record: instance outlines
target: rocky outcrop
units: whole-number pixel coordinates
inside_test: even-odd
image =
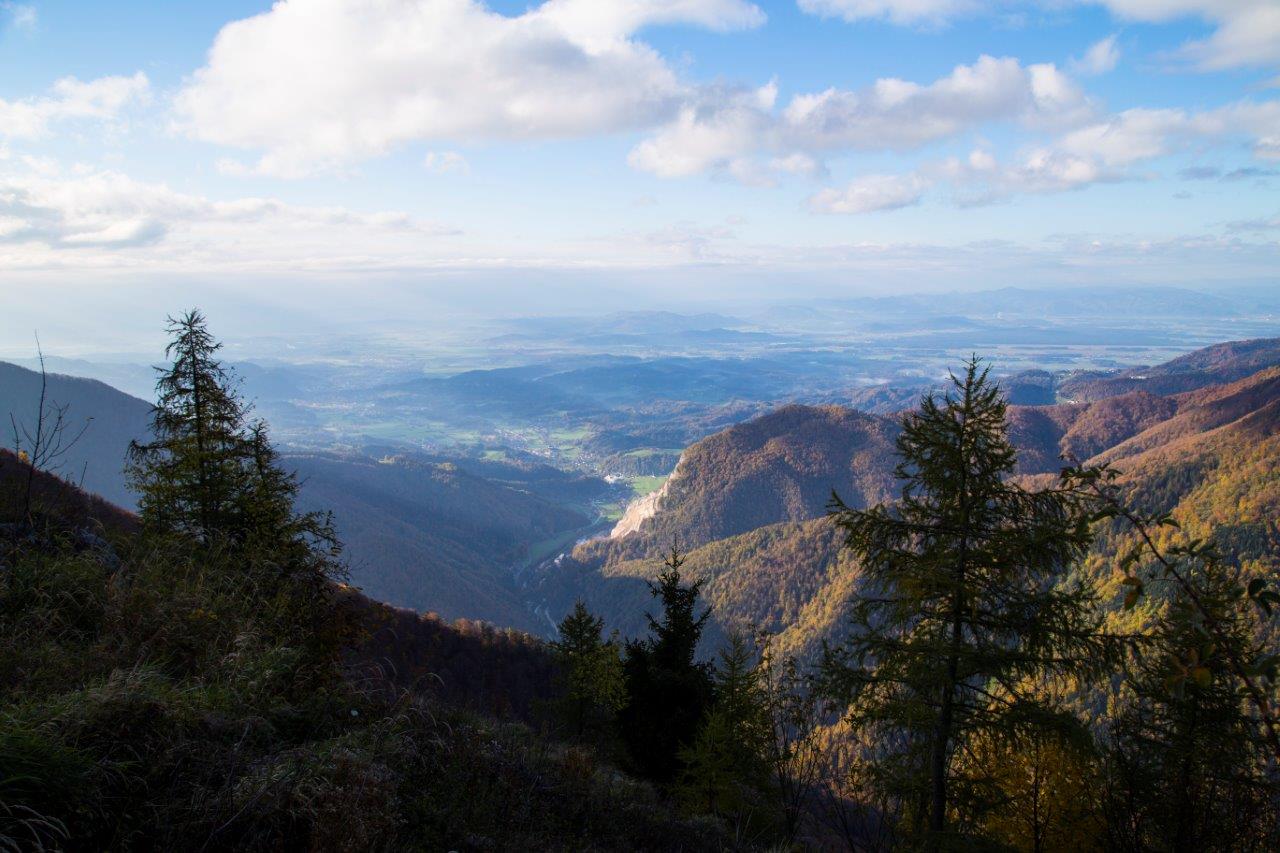
[[[609,534],[609,539],[617,539],[639,530],[643,523],[656,514],[662,501],[668,494],[672,484],[681,475],[681,464],[684,460],[684,454],[682,454],[670,476],[658,490],[638,498],[630,502],[619,520]]]

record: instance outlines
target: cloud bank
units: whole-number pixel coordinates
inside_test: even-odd
[[[722,30],[759,26],[765,14],[745,0],[551,0],[521,15],[507,17],[470,0],[284,0],[262,14],[226,25],[219,33],[204,64],[176,97],[177,126],[197,139],[264,153],[253,167],[261,173],[289,176],[338,166],[415,141],[519,140],[574,137],[650,127],[674,112],[689,90],[664,58],[633,35],[643,27],[661,24],[685,24]]]

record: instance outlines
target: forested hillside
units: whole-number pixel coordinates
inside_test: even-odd
[[[711,436],[688,448],[664,488],[657,513],[642,523],[636,534],[582,546],[582,556],[590,561],[597,552],[607,561],[657,555],[675,539],[686,550],[770,524],[816,518],[824,514],[834,487],[860,506],[878,503],[892,495],[893,439],[898,427],[888,419],[844,408],[789,405]]]
[[[687,450],[677,476],[638,533],[585,543],[557,563],[540,569],[537,591],[553,610],[565,611],[579,594],[625,634],[642,626],[636,614],[646,595],[641,579],[653,576],[662,549],[675,537],[687,551],[689,576],[706,581],[704,592],[714,611],[712,633],[763,627],[778,633],[780,647],[812,658],[824,640],[846,630],[838,617],[855,594],[858,569],[824,516],[832,488],[853,507],[870,505],[894,497],[892,440],[897,426],[892,420],[839,409],[791,406],[706,439]],[[1263,566],[1280,566],[1280,537],[1277,533],[1275,414],[1280,410],[1280,368],[1268,367],[1236,381],[1204,385],[1205,375],[1234,375],[1246,365],[1270,362],[1279,352],[1274,341],[1219,345],[1151,370],[1197,384],[1196,390],[1165,395],[1133,390],[1088,403],[1009,407],[1010,436],[1018,450],[1018,471],[1047,477],[1061,469],[1064,454],[1083,462],[1109,462],[1123,473],[1128,495],[1147,512],[1171,512],[1199,536],[1212,529],[1232,553]],[[1090,565],[1107,566],[1133,542],[1101,538]],[[729,506],[743,506],[740,516],[756,523],[720,523]],[[1103,587],[1111,594],[1122,592],[1108,579]]]
[[[1226,342],[1201,349],[1156,366],[1131,369],[1109,374],[1083,373],[1067,379],[1058,385],[1059,401],[1085,403],[1136,391],[1162,395],[1175,394],[1243,378],[1265,368],[1280,364],[1280,339],[1267,338]]]
[[[333,511],[339,534],[349,549],[352,581],[375,599],[424,612],[434,611],[450,619],[464,616],[528,630],[539,629],[512,582],[512,570],[529,557],[529,545],[587,526],[589,518],[538,496],[507,487],[469,473],[450,463],[417,462],[411,458],[371,458],[312,455],[286,457],[301,478],[300,507]]]
[[[1265,850],[1276,841],[1274,756],[1280,754],[1275,715],[1275,579],[1279,562],[1280,373],[1269,367],[1237,380],[1164,396],[1134,392],[1088,404],[1005,408],[1000,393],[973,367],[944,401],[926,401],[912,414],[897,453],[911,453],[911,485],[902,498],[870,511],[843,506],[837,519],[783,520],[691,547],[678,564],[709,605],[703,653],[755,629],[770,635],[768,650],[823,674],[813,688],[835,698],[842,724],[820,730],[821,751],[840,768],[832,784],[856,805],[845,841],[855,849],[896,848],[926,837],[925,849],[992,849],[999,839],[1017,849],[1177,849],[1184,840],[1196,849]],[[719,493],[702,493],[711,509],[700,514],[669,488],[638,532],[617,532],[621,541],[586,544],[544,568],[537,591],[563,608],[574,595],[624,634],[641,631],[648,579],[674,563],[655,554],[647,530],[681,531],[689,519],[713,517]],[[736,471],[756,471],[758,448],[788,444],[767,430],[831,422],[831,411],[791,408],[783,419],[766,417],[690,448],[684,462],[715,458],[716,487],[733,489]],[[934,502],[921,494],[963,494],[967,481],[953,474],[964,465],[987,480],[981,500],[963,513],[949,500]],[[969,746],[963,756],[926,760],[940,727]],[[989,577],[953,573],[973,547],[984,549],[969,571]],[[1060,453],[1086,458],[1059,478]],[[959,703],[955,712],[939,710],[935,689]],[[875,840],[884,814],[893,814],[891,837]],[[970,674],[982,667],[1019,674],[988,679]],[[975,463],[950,451],[952,439],[980,460]],[[762,501],[782,519],[793,507]],[[1023,447],[1004,444],[1005,425]],[[968,513],[1005,515],[980,522]]]

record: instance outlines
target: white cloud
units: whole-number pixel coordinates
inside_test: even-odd
[[[1123,111],[1101,122],[1084,127],[1065,135],[1058,145],[1067,152],[1093,158],[1108,166],[1125,166],[1164,155],[1187,141],[1219,142],[1237,140],[1252,146],[1255,155],[1264,159],[1280,158],[1280,101],[1240,101],[1219,108],[1192,113],[1181,109],[1153,109],[1137,108]]]
[[[27,32],[35,31],[38,21],[38,13],[34,6],[27,4],[12,2],[2,2],[0,6],[0,11],[6,12],[10,23],[15,29]]]
[[[1117,36],[1113,34],[1092,44],[1081,57],[1072,60],[1071,65],[1072,70],[1079,74],[1092,75],[1100,75],[1114,70],[1120,60],[1120,50],[1117,44]]]
[[[840,189],[825,188],[809,199],[809,207],[817,213],[857,214],[898,209],[918,203],[928,184],[920,175],[892,175],[879,174],[862,176]]]
[[[1153,158],[1167,153],[1172,136],[1186,129],[1188,125],[1188,116],[1180,110],[1136,108],[1124,111],[1102,122],[1083,127],[1064,136],[1058,146],[1068,154],[1090,158],[1108,166],[1128,166],[1136,162]]]
[[[1180,57],[1205,70],[1214,70],[1247,66],[1273,66],[1280,63],[1280,4],[1273,0],[1020,0],[853,0],[797,0],[801,9],[815,15],[842,18],[847,21],[878,19],[901,25],[940,25],[965,15],[1007,11],[1018,6],[1034,9],[1057,10],[1068,3],[1085,6],[1101,6],[1121,20],[1160,24],[1191,17],[1206,21],[1216,28],[1208,38],[1190,41],[1177,52]]]
[[[475,0],[282,0],[265,13],[226,25],[217,35],[206,62],[188,81],[175,103],[179,126],[201,140],[264,152],[255,170],[280,175],[295,175],[382,153],[410,141],[557,138],[649,127],[670,117],[687,95],[687,87],[657,51],[632,36],[646,25],[681,23],[721,29],[756,26],[765,18],[756,6],[741,0],[551,0],[517,17],[497,14]]]
[[[980,149],[974,151],[964,160],[950,159],[933,170],[938,179],[947,179],[953,185],[955,202],[963,207],[987,204],[1016,195],[1063,192],[1082,189],[1093,184],[1125,180],[1125,172],[1108,167],[1094,159],[1069,153],[1052,147],[1037,147],[1023,153],[1011,163],[1003,164],[987,151]]]
[[[975,0],[799,0],[799,7],[806,12],[826,17],[837,17],[852,22],[865,19],[883,19],[898,24],[938,24],[962,15],[982,10],[982,3]]]
[[[1083,123],[1093,115],[1093,106],[1075,83],[1051,64],[1023,66],[1016,59],[981,56],[974,64],[957,66],[949,75],[927,84],[886,77],[859,91],[833,89],[794,96],[783,110],[775,109],[777,90],[773,84],[754,91],[714,88],[703,89],[697,100],[682,107],[675,121],[635,147],[628,158],[634,167],[668,178],[716,171],[736,177],[769,171],[768,163],[799,163],[808,158],[811,173],[822,172],[817,158],[825,153],[855,150],[910,150],[993,121],[1016,120],[1036,128],[1060,128]]]
[[[642,242],[649,245],[665,259],[680,262],[704,262],[718,260],[729,260],[731,256],[724,245],[735,238],[735,234],[730,228],[723,226],[700,226],[689,223],[678,223],[642,236]]]
[[[1260,159],[1280,159],[1280,102],[1242,101],[1212,110],[1191,113],[1180,109],[1130,109],[1062,134],[1047,144],[1029,146],[1003,163],[986,149],[976,149],[966,159],[948,158],[900,175],[878,175],[857,179],[846,188],[826,188],[810,199],[811,210],[826,213],[859,213],[905,206],[917,202],[927,191],[942,183],[952,186],[955,201],[962,206],[987,204],[1017,195],[1060,192],[1082,189],[1092,185],[1144,178],[1138,167],[1183,148],[1244,141]],[[1267,176],[1269,169],[1238,169],[1231,179]]]
[[[1280,63],[1280,5],[1273,0],[1081,0],[1102,5],[1120,18],[1145,22],[1162,23],[1185,17],[1196,17],[1214,24],[1216,29],[1208,38],[1189,42],[1181,48],[1178,54],[1206,71],[1247,66],[1271,66]]]
[[[441,175],[452,174],[468,174],[471,166],[463,155],[455,151],[431,151],[424,156],[423,165],[428,172]]]
[[[16,100],[0,99],[0,136],[15,139],[32,139],[41,137],[48,133],[51,125],[59,122],[73,120],[91,120],[110,121],[118,118],[127,106],[145,101],[150,95],[149,83],[145,74],[138,72],[131,76],[108,76],[85,82],[73,77],[62,78],[55,83],[47,95]]]
[[[158,247],[164,250],[211,251],[219,242],[228,261],[238,253],[276,241],[284,251],[313,248],[335,238],[353,239],[374,234],[438,235],[451,232],[435,224],[418,222],[404,214],[384,212],[365,214],[339,208],[298,206],[267,198],[244,198],[221,202],[172,190],[165,185],[140,182],[118,172],[79,168],[66,171],[46,162],[26,163],[26,170],[0,173],[0,245],[24,248],[26,258],[48,258],[51,252],[90,249],[126,250]],[[17,257],[10,253],[5,259],[11,262]]]
[[[652,138],[641,143],[630,152],[628,162],[635,168],[665,177],[680,177],[701,173],[715,168],[727,171],[745,170],[748,156],[768,144],[768,139],[777,132],[771,112],[778,91],[773,84],[754,91],[714,88],[705,89],[699,99],[682,107],[674,121]]]
[[[900,175],[874,175],[857,178],[845,188],[826,188],[810,198],[810,209],[818,213],[861,213],[896,209],[918,203],[928,191],[942,184],[951,185],[954,203],[962,207],[985,205],[1016,195],[1060,192],[1079,189],[1101,182],[1124,180],[1124,172],[1107,167],[1095,160],[1048,147],[1038,147],[1025,152],[1012,163],[1001,163],[986,149],[976,149],[965,159],[954,158],[926,164],[916,170]]]
[[[199,293],[200,305],[221,295],[237,305],[276,294],[280,311],[314,312],[322,287],[328,316],[346,325],[357,312],[384,326],[390,315],[412,325],[428,315],[407,310],[483,293],[529,305],[546,295],[531,280],[576,288],[586,297],[636,300],[660,291],[681,299],[705,298],[708,293],[744,294],[744,282],[759,281],[763,292],[777,293],[774,286],[846,288],[852,277],[869,287],[964,287],[979,279],[991,287],[1034,279],[1045,284],[1094,281],[1104,273],[1112,280],[1160,283],[1266,280],[1280,259],[1280,247],[1264,222],[1239,224],[1239,238],[1078,235],[1061,241],[959,243],[937,236],[919,241],[807,240],[762,243],[734,234],[739,222],[677,223],[665,228],[555,240],[543,234],[463,234],[395,212],[371,213],[293,205],[273,199],[214,200],[101,170],[73,168],[51,175],[28,173],[15,158],[0,169],[0,269],[30,297],[26,314],[8,303],[0,321],[16,329],[28,328],[48,311],[48,292],[93,307],[79,314],[96,320],[85,341],[109,318],[111,327],[129,328],[136,318],[122,307],[175,299],[173,293]],[[615,284],[600,291],[601,275]]]

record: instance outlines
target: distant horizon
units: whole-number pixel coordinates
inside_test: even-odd
[[[1213,298],[1267,311],[1255,319],[1272,323],[1280,335],[1280,292],[1260,283],[1212,289],[1166,285],[1105,286],[1084,284],[1067,287],[1016,285],[987,288],[801,295],[759,294],[755,298],[673,301],[652,297],[638,304],[625,296],[574,305],[550,305],[538,310],[490,311],[491,295],[470,293],[472,304],[442,300],[401,300],[394,290],[375,295],[379,301],[361,294],[350,297],[341,287],[329,293],[329,301],[313,298],[291,310],[276,299],[265,304],[248,289],[231,294],[216,288],[199,288],[150,311],[141,297],[104,332],[101,319],[119,309],[124,298],[118,288],[88,295],[79,310],[69,310],[63,301],[52,307],[44,290],[29,292],[33,303],[26,308],[13,302],[0,320],[0,359],[19,360],[34,356],[37,334],[46,354],[69,358],[127,359],[156,353],[163,342],[166,317],[195,306],[201,308],[221,332],[233,354],[259,340],[263,347],[304,342],[310,338],[367,337],[394,341],[420,334],[424,352],[431,350],[430,339],[438,336],[441,350],[456,345],[455,337],[508,324],[535,320],[594,321],[613,317],[670,314],[677,317],[717,315],[730,327],[790,329],[776,312],[789,308],[813,308],[892,304],[894,300],[922,299],[937,305],[929,316],[966,313],[960,307],[947,307],[953,300],[1019,294],[1071,299],[1072,295],[1152,297],[1152,315],[1160,317],[1158,295],[1191,295]],[[1141,322],[1143,317],[1115,317],[1115,322]]]

